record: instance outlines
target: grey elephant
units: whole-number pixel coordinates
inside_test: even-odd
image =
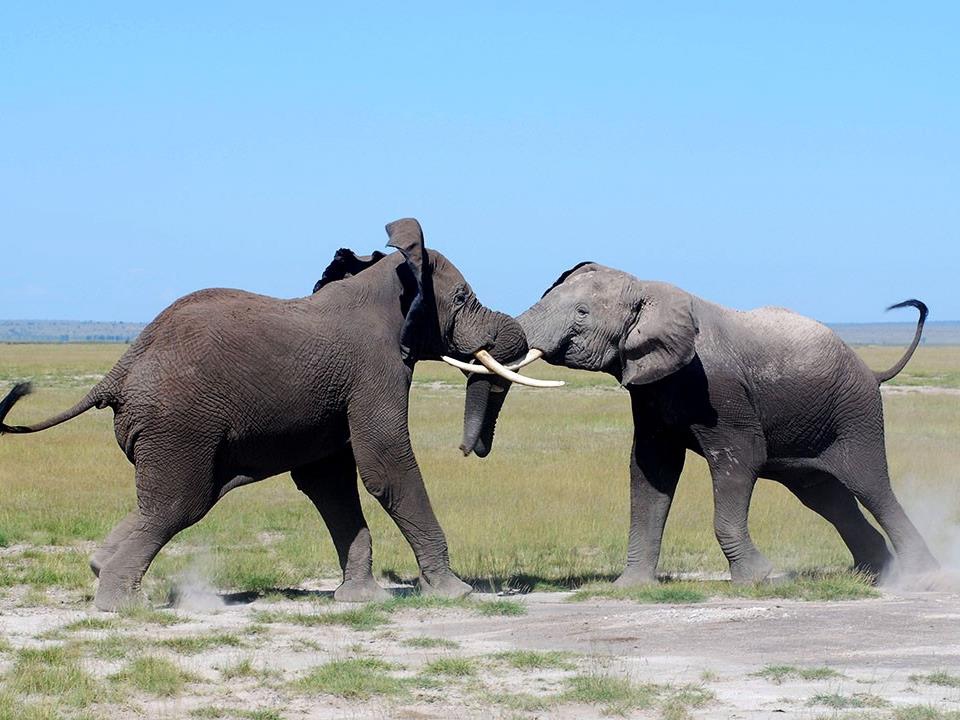
[[[517,379],[498,362],[522,359],[528,346],[515,319],[484,307],[454,265],[440,254],[426,251],[419,222],[408,218],[387,225],[389,244],[400,252],[362,257],[340,249],[310,296],[286,301],[232,289],[206,289],[177,300],[150,323],[108,374],[76,406],[48,420],[24,428],[2,424],[7,413],[30,388],[20,383],[0,403],[0,433],[30,433],[50,428],[93,408],[113,408],[116,439],[135,468],[137,507],[116,526],[90,561],[99,582],[94,604],[107,612],[138,599],[141,579],[158,551],[178,532],[200,520],[220,498],[233,488],[287,471],[320,512],[332,536],[344,577],[334,596],[341,601],[363,601],[387,596],[371,575],[371,540],[359,499],[356,474],[394,520],[415,553],[423,592],[448,597],[464,596],[472,589],[451,571],[445,537],[431,507],[410,442],[406,415],[414,362],[447,356],[455,362],[478,356],[485,365]],[[504,379],[481,376],[469,379],[462,446],[488,452]]]
[[[627,565],[617,584],[630,585],[653,581],[658,563],[662,533],[688,448],[704,457],[711,473],[715,506],[714,529],[735,581],[758,581],[771,573],[772,565],[756,548],[748,532],[748,510],[754,485],[759,475],[783,483],[804,504],[835,525],[859,569],[879,576],[892,560],[883,536],[864,518],[857,501],[873,514],[892,542],[904,571],[916,573],[937,569],[937,563],[891,490],[886,461],[880,385],[902,370],[919,343],[928,308],[914,299],[893,307],[913,306],[921,312],[915,336],[903,358],[886,372],[874,372],[828,327],[787,310],[767,307],[742,313],[713,304],[666,283],[642,281],[627,273],[592,263],[583,263],[564,273],[534,306],[518,317],[534,358],[538,353],[551,364],[609,373],[629,391],[635,427],[630,460],[631,502]]]

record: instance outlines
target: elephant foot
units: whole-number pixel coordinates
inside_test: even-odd
[[[145,607],[149,606],[147,599],[138,589],[134,591],[125,591],[108,587],[101,582],[94,599],[94,604],[97,609],[103,612],[110,612],[114,613],[134,607]]]
[[[385,601],[392,597],[391,593],[379,586],[371,576],[367,578],[346,580],[334,591],[334,599],[339,602],[358,602]]]
[[[731,562],[730,567],[731,581],[736,584],[747,584],[760,582],[766,579],[774,569],[773,566],[764,556],[758,552],[750,557]]]
[[[628,588],[652,584],[656,584],[657,580],[654,570],[642,568],[635,568],[628,566],[618,578],[613,582],[614,586],[624,588]]]
[[[473,592],[472,586],[464,582],[451,572],[447,572],[440,574],[431,574],[428,579],[423,573],[419,578],[419,588],[422,595],[452,599],[457,599],[465,597]]]

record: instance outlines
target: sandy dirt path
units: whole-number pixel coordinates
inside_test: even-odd
[[[387,623],[364,631],[338,625],[305,626],[292,620],[293,614],[343,611],[351,606],[315,602],[324,589],[299,600],[259,598],[209,610],[176,610],[177,624],[162,626],[132,619],[116,620],[113,627],[74,630],[65,637],[62,628],[81,619],[111,617],[72,605],[62,607],[24,607],[9,598],[0,609],[0,630],[11,647],[0,663],[8,671],[16,649],[66,641],[95,644],[118,635],[132,645],[129,652],[170,657],[197,678],[179,697],[160,699],[141,694],[97,717],[226,717],[309,718],[600,718],[613,712],[640,718],[746,718],[895,717],[895,711],[923,706],[960,714],[960,592],[888,593],[879,599],[830,602],[771,600],[717,600],[691,605],[646,605],[610,600],[570,601],[570,593],[537,593],[509,598],[525,607],[525,615],[488,617],[470,609],[405,609],[390,615]],[[392,664],[394,675],[414,681],[434,662],[467,659],[473,670],[462,676],[435,675],[412,692],[391,697],[353,698],[297,690],[296,680],[325,662],[350,658],[372,658]],[[657,684],[667,694],[647,707],[621,707],[606,701],[579,702],[562,696],[575,676],[626,678],[638,685]],[[566,666],[516,670],[500,654],[514,650],[563,651]],[[197,652],[178,653],[163,642],[218,633],[235,635],[240,645],[204,648]],[[98,658],[92,650],[84,661],[88,671],[105,680],[122,668],[130,657]],[[686,688],[705,690],[702,700],[670,716],[665,698]],[[228,677],[228,669],[246,660],[255,670],[246,676]],[[929,682],[935,672],[957,679],[957,686]],[[813,668],[830,668],[807,680],[796,673]],[[430,647],[415,644],[425,637],[438,642]],[[769,668],[787,667],[779,679]],[[479,602],[494,602],[497,597],[480,595]],[[529,699],[544,698],[542,708]]]

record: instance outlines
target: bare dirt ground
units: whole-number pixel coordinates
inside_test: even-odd
[[[176,624],[160,624],[156,618],[117,618],[75,605],[27,606],[13,593],[0,604],[0,632],[8,641],[8,652],[0,656],[0,671],[7,673],[17,649],[69,642],[84,646],[84,669],[106,682],[138,654],[170,658],[194,678],[179,695],[163,698],[136,691],[121,703],[99,708],[94,717],[399,718],[507,717],[594,718],[613,714],[645,718],[919,717],[937,719],[960,711],[960,592],[885,592],[882,598],[856,601],[717,600],[690,605],[648,605],[612,600],[570,601],[570,593],[533,593],[509,598],[525,615],[484,616],[473,606],[437,609],[407,608],[391,613],[383,624],[368,629],[305,623],[302,617],[356,608],[320,600],[333,585],[325,582],[290,599],[275,594],[268,597],[193,597],[193,608],[164,611]],[[296,685],[313,669],[333,660],[372,659],[389,663],[390,675],[417,689],[366,696]],[[651,699],[606,697],[602,688],[593,696],[571,695],[571,681],[578,679],[628,678],[637,687],[656,686]],[[518,668],[507,651],[536,650],[544,654]],[[176,648],[177,639],[222,637],[205,646]],[[922,706],[940,714],[896,715]],[[478,602],[497,602],[497,596],[477,595]]]

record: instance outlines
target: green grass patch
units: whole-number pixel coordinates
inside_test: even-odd
[[[104,690],[94,677],[83,668],[76,648],[59,645],[41,648],[25,648],[20,650],[13,665],[6,678],[8,688],[22,694],[55,696],[58,703],[75,707],[85,707],[104,698]]]
[[[64,717],[57,711],[57,705],[53,702],[34,703],[25,701],[23,697],[13,695],[7,692],[0,692],[0,720],[60,720]]]
[[[401,644],[408,647],[424,649],[456,649],[460,647],[458,643],[450,639],[421,636],[404,639]]]
[[[457,677],[460,678],[473,676],[477,674],[477,663],[473,659],[467,658],[440,658],[426,664],[421,670],[421,674],[431,676]]]
[[[172,697],[180,695],[187,683],[194,682],[198,679],[186,672],[175,663],[165,658],[150,656],[143,656],[135,659],[120,672],[112,676],[111,679],[127,684],[145,693],[159,697]]]
[[[294,683],[293,687],[299,691],[314,694],[327,694],[350,699],[368,699],[374,696],[399,696],[407,693],[406,684],[401,680],[391,675],[390,671],[397,669],[392,665],[372,658],[356,658],[330,662],[312,669],[303,677]]]
[[[856,693],[852,695],[843,695],[839,693],[818,693],[809,699],[807,704],[811,706],[824,706],[840,710],[844,709],[875,708],[886,707],[889,703],[885,700],[877,696],[864,693]]]
[[[151,624],[163,626],[170,626],[186,622],[186,620],[180,617],[172,611],[156,609],[146,605],[138,604],[132,604],[121,609],[117,614],[119,618],[132,621],[138,624]]]
[[[846,600],[880,597],[880,593],[873,586],[870,578],[856,573],[843,571],[800,573],[792,577],[753,584],[735,584],[724,581],[707,581],[669,580],[661,583],[628,588],[617,587],[610,583],[596,583],[587,585],[572,594],[570,601],[581,601],[597,598],[629,600],[640,603],[658,603],[675,604],[698,603],[713,598],[786,599],[809,601]]]
[[[88,617],[63,626],[61,630],[68,633],[88,631],[99,631],[110,630],[116,628],[118,624],[114,618],[92,617]]]
[[[565,652],[553,651],[544,652],[525,650],[518,650],[498,653],[492,656],[495,660],[505,663],[515,669],[528,671],[549,669],[566,670],[574,669],[575,665],[571,660],[571,655]]]
[[[377,604],[372,603],[349,610],[313,613],[297,613],[273,611],[261,611],[254,614],[254,622],[268,624],[282,623],[313,627],[338,625],[345,626],[358,631],[372,630],[389,623],[389,619]]]
[[[76,643],[99,659],[108,660],[117,660],[124,659],[134,652],[138,651],[142,643],[136,638],[128,635],[113,634],[102,637],[81,640]]]
[[[893,712],[893,720],[960,720],[960,711],[943,709],[930,705],[915,705],[895,708]]]
[[[768,665],[751,675],[763,678],[778,685],[789,679],[799,679],[811,681],[832,679],[842,677],[840,673],[828,667],[821,667],[803,668],[785,665]]]
[[[911,682],[919,683],[943,687],[956,688],[960,688],[960,676],[951,674],[944,671],[939,671],[934,673],[919,675],[911,675],[909,678]]]
[[[518,601],[501,599],[490,601],[477,601],[474,607],[476,611],[483,616],[521,616],[527,613],[526,605]]]
[[[212,634],[175,637],[165,639],[159,642],[160,646],[182,654],[196,654],[211,649],[221,647],[241,647],[245,643],[236,635],[225,633],[214,633]]]
[[[559,697],[561,701],[603,706],[603,713],[608,714],[624,715],[633,710],[653,707],[659,695],[659,688],[653,685],[632,683],[629,679],[596,673],[577,675],[567,680],[566,689]]]
[[[85,554],[75,551],[53,552],[31,549],[16,555],[4,558],[0,568],[0,587],[8,587],[20,585],[27,585],[35,589],[58,588],[74,590],[91,586],[93,579]]]

